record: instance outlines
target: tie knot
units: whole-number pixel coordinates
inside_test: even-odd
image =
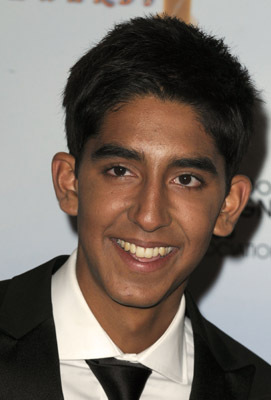
[[[88,365],[102,386],[109,400],[138,400],[143,390],[147,380],[152,371],[148,368],[138,363],[133,363],[113,358],[103,358],[105,359],[86,360]]]

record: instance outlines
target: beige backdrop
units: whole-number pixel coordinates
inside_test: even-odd
[[[139,0],[129,1],[101,0],[95,4],[90,0],[75,1],[59,0],[0,0],[0,27],[1,55],[0,59],[1,81],[0,101],[1,111],[1,198],[0,236],[2,265],[0,274],[2,278],[13,276],[61,253],[70,253],[76,247],[76,236],[67,217],[59,211],[51,183],[50,164],[52,156],[55,152],[66,149],[61,104],[61,95],[69,68],[86,49],[98,41],[115,22],[150,12],[162,12],[163,6],[168,11],[200,25],[213,34],[226,37],[226,42],[248,67],[262,92],[265,103],[257,114],[257,136],[242,170],[251,176],[255,184],[251,201],[242,218],[235,234],[229,239],[215,240],[212,244],[208,255],[192,280],[191,287],[196,294],[202,311],[208,318],[270,362],[271,358],[271,325],[270,312],[271,252],[270,229],[271,207],[271,168],[269,122],[271,95],[270,72],[271,68],[270,31],[271,1],[267,0],[203,0],[185,1]]]

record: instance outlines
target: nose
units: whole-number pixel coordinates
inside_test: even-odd
[[[133,200],[133,204],[130,208],[128,212],[128,216],[129,220],[139,226],[143,230],[147,232],[153,232],[163,227],[169,226],[171,222],[171,219],[168,201],[168,197],[165,189],[162,184],[146,182],[139,191]]]

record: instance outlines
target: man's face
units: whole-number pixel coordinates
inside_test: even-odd
[[[183,292],[187,279],[206,252],[214,227],[225,197],[225,175],[223,158],[219,153],[211,137],[206,134],[195,113],[191,107],[176,102],[162,101],[153,97],[137,98],[107,115],[99,135],[89,140],[85,147],[78,175],[78,228],[79,240],[77,270],[79,278],[96,290],[96,295],[108,300],[135,307],[149,307],[157,304]]]

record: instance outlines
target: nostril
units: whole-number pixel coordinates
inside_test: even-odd
[[[167,208],[160,209],[162,207],[157,207],[155,203],[146,201],[146,199],[142,199],[141,204],[138,204],[130,209],[128,215],[130,220],[137,225],[141,227],[145,231],[152,232],[163,227],[167,226],[171,223],[171,219],[169,214]]]

